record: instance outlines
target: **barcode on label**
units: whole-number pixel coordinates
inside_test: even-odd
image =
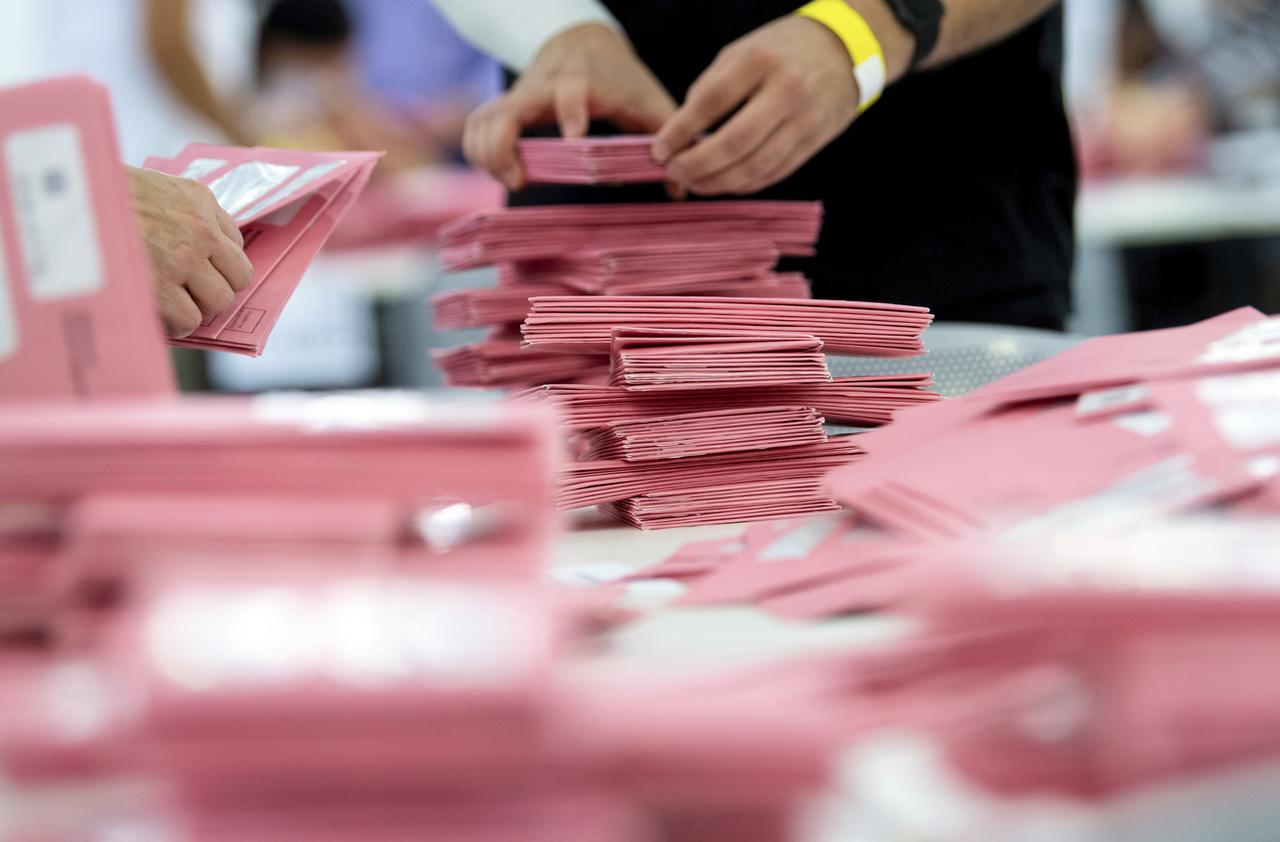
[[[27,279],[32,297],[38,300],[49,300],[90,293],[102,288],[104,278],[100,244],[79,131],[72,124],[58,124],[11,134],[6,141],[6,161],[13,194],[10,198],[18,220]]]

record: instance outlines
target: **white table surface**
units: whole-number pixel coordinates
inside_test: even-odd
[[[1280,178],[1249,184],[1212,176],[1188,175],[1153,178],[1134,178],[1084,186],[1077,207],[1077,230],[1081,243],[1089,247],[1114,247],[1234,238],[1280,235]]]

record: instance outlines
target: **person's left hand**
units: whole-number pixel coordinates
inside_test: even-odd
[[[848,127],[857,114],[859,93],[849,53],[839,38],[825,26],[808,18],[793,15],[773,21],[727,46],[692,86],[683,105],[656,134],[653,153],[656,160],[667,165],[668,176],[679,185],[699,194],[753,194],[789,176]],[[737,112],[714,133],[691,147],[696,138],[737,108]]]

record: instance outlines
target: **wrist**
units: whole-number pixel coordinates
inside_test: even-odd
[[[886,84],[891,84],[902,78],[909,69],[914,47],[914,39],[910,32],[900,23],[884,0],[843,0],[865,20],[879,42],[884,55],[886,78]]]

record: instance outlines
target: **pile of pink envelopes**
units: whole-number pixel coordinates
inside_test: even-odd
[[[821,207],[814,202],[717,202],[529,207],[477,212],[441,229],[442,261],[455,270],[492,263],[499,267],[499,283],[495,288],[467,289],[438,295],[433,301],[436,325],[445,329],[495,326],[490,341],[499,339],[528,315],[532,298],[577,295],[703,295],[798,299],[810,297],[808,282],[801,274],[775,271],[780,256],[811,254],[821,223]],[[519,388],[554,382],[580,382],[598,377],[599,363],[579,356],[579,369],[554,381],[531,379],[537,367],[488,367],[470,364],[492,351],[488,341],[436,358],[451,385]]]
[[[533,352],[609,354],[611,373],[609,386],[550,386],[523,392],[523,401],[549,401],[560,407],[565,430],[573,434],[576,459],[561,470],[558,504],[565,509],[596,504],[632,526],[651,528],[765,520],[831,511],[839,507],[822,486],[825,474],[856,459],[862,450],[851,436],[828,437],[822,412],[830,406],[834,420],[878,423],[898,409],[934,399],[927,374],[895,378],[832,378],[826,365],[824,333],[846,350],[898,355],[922,352],[921,333],[929,320],[928,310],[808,300],[794,302],[759,299],[600,296],[538,299],[523,329]],[[877,334],[871,327],[883,311],[902,313],[902,323]]]
[[[166,394],[174,392],[173,374],[155,309],[149,270],[120,157],[107,91],[84,77],[69,77],[0,90],[0,143],[7,164],[0,173],[0,377],[0,403],[18,399],[93,398]]]
[[[626,135],[622,136],[567,139],[522,139],[517,146],[527,181],[533,184],[614,184],[663,182],[666,178],[665,169],[652,158],[654,138],[648,135]]]
[[[457,385],[502,387],[530,383],[561,383],[602,381],[608,377],[608,362],[593,361],[576,354],[527,353],[520,339],[498,336],[454,348],[432,351],[434,365],[443,372],[448,382]]]
[[[828,422],[858,426],[875,426],[888,423],[899,410],[940,400],[940,395],[929,390],[933,383],[929,374],[832,378],[829,382],[799,386],[776,386],[766,390],[730,387],[706,392],[688,391],[635,391],[616,386],[581,384],[560,384],[537,387],[521,393],[522,399],[550,401],[555,404],[562,428],[572,432],[592,430],[612,421],[642,420],[688,412],[781,406],[806,406],[815,408]],[[551,353],[526,356],[555,357]]]
[[[233,305],[218,317],[209,320],[188,337],[171,341],[176,345],[260,356],[271,331],[310,263],[364,189],[381,154],[372,152],[311,152],[281,149],[228,147],[192,143],[174,159],[150,158],[145,165],[152,169],[197,180],[210,187],[221,206],[235,219],[244,237],[246,254],[255,268],[251,286],[236,295]]]
[[[218,839],[367,839],[400,842],[421,839],[672,842],[705,838],[790,841],[801,808],[828,783],[835,749],[829,717],[799,717],[728,690],[705,689],[692,698],[682,684],[661,679],[583,683],[559,670],[566,648],[561,611],[550,591],[530,585],[342,567],[299,558],[255,557],[234,565],[180,562],[151,566],[135,578],[127,602],[102,627],[95,644],[78,652],[0,657],[0,692],[7,713],[0,725],[0,764],[16,797],[46,791],[108,793],[57,817],[67,835],[47,836],[29,810],[6,819],[27,838],[104,838],[112,829],[149,827],[148,838],[176,842]],[[83,714],[68,730],[64,707]],[[159,786],[125,786],[140,779]]]
[[[517,282],[503,283],[496,287],[469,288],[441,294],[432,299],[436,326],[441,329],[452,330],[515,324],[523,320],[531,309],[531,299],[535,297],[561,296],[570,290],[552,283],[548,282],[531,283]],[[769,273],[764,275],[731,281],[700,283],[699,288],[708,295],[742,297],[809,298],[809,284],[803,276],[795,273]],[[650,294],[641,289],[631,294]]]
[[[951,546],[1024,546],[1028,572],[1054,564],[1052,549],[1068,541],[1101,549],[1128,546],[1132,536],[1157,527],[1178,530],[1211,514],[1222,535],[1261,535],[1280,515],[1280,320],[1243,308],[1187,327],[1097,338],[959,399],[902,413],[892,425],[856,437],[866,454],[856,466],[831,473],[825,487],[854,514],[785,528],[771,536],[761,527],[755,548],[729,547],[717,558],[693,547],[691,557],[673,559],[674,569],[695,580],[686,598],[693,602],[751,601],[790,617],[816,617],[913,602],[922,582],[940,575],[932,558]],[[756,559],[788,559],[786,564],[754,564]],[[578,404],[584,418],[591,419],[589,404]],[[572,406],[573,389],[562,398]]]
[[[947,765],[991,797],[1015,799],[1054,793],[1097,799],[1167,784],[1194,786],[1280,758],[1280,698],[1264,664],[1280,655],[1280,590],[1276,584],[1276,547],[1280,545],[1280,319],[1244,309],[1183,328],[1099,338],[962,398],[905,412],[894,424],[856,437],[867,453],[854,465],[833,471],[824,487],[852,511],[750,526],[742,536],[700,541],[627,580],[662,578],[682,581],[684,606],[751,603],[782,617],[802,621],[887,609],[919,619],[918,631],[878,651],[789,662],[741,677],[739,687],[809,711],[833,704],[852,739],[883,729],[920,734],[937,744]],[[650,428],[605,423],[587,437],[614,457],[629,445],[647,458],[659,444]],[[642,510],[635,503],[615,508],[634,517]]]
[[[524,207],[471,215],[443,229],[441,259],[451,269],[498,263],[498,287],[451,293],[435,298],[437,325],[456,328],[498,323],[528,309],[520,329],[531,362],[526,367],[505,356],[488,366],[486,358],[506,349],[492,340],[436,356],[453,384],[513,386],[578,357],[582,366],[558,380],[527,380],[524,401],[550,400],[560,409],[577,458],[562,469],[557,503],[565,509],[598,504],[622,520],[642,528],[758,520],[828,511],[837,506],[821,485],[825,473],[858,457],[860,448],[848,438],[828,439],[823,412],[832,410],[831,420],[879,425],[898,409],[933,399],[928,375],[886,378],[832,378],[825,353],[906,356],[923,354],[922,334],[933,318],[927,308],[885,304],[811,300],[803,277],[775,271],[780,257],[812,255],[822,222],[821,204],[762,200]],[[661,169],[648,158],[652,138],[625,137],[606,141],[534,140],[521,143],[530,179],[560,183],[602,183],[661,180]],[[599,376],[608,359],[607,385]],[[531,361],[546,355],[545,368]]]
[[[549,589],[542,570],[556,521],[551,505],[556,438],[550,412],[537,406],[435,404],[417,395],[373,393],[16,406],[0,419],[0,674],[0,772],[15,800],[38,805],[40,793],[108,793],[55,816],[25,809],[5,819],[14,838],[101,839],[142,827],[156,840],[263,839],[520,839],[670,842],[710,837],[788,841],[799,809],[828,782],[834,752],[822,717],[798,718],[730,692],[704,692],[692,701],[681,685],[657,680],[587,682],[562,666],[571,644],[623,618],[610,605]]]
[[[573,252],[611,248],[662,246],[678,243],[726,244],[743,241],[771,243],[781,255],[811,255],[822,223],[822,205],[811,201],[726,201],[538,206],[482,211],[453,222],[441,230],[441,259],[448,268],[459,269],[496,264],[557,258]]]
[[[925,307],[862,302],[800,299],[760,299],[700,296],[560,296],[533,298],[531,311],[521,328],[527,344],[534,349],[606,354],[613,348],[613,329],[619,327],[668,331],[691,329],[724,329],[737,333],[756,330],[766,334],[783,332],[817,337],[827,353],[876,356],[913,356],[923,353],[922,334],[933,318]]]
[[[505,264],[500,268],[500,282],[504,284],[534,284],[552,282],[583,293],[618,295],[653,294],[674,294],[699,291],[714,287],[723,288],[770,279],[780,255],[772,241],[767,239],[720,242],[681,242],[583,250],[556,257]]]

